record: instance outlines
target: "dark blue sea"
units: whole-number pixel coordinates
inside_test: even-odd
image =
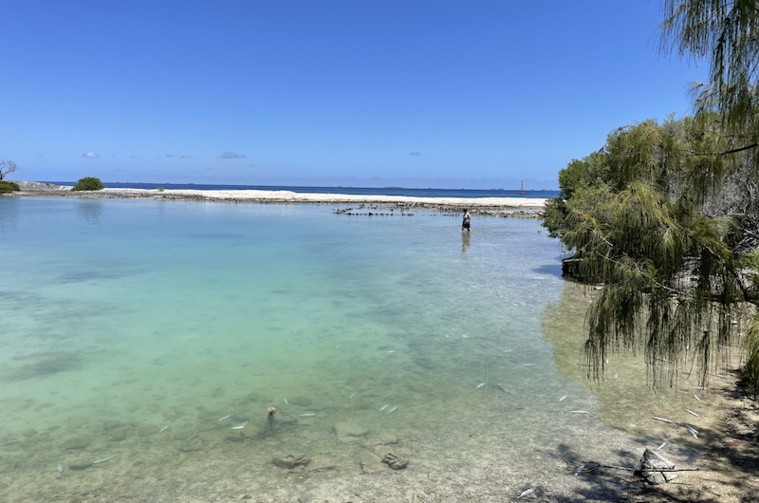
[[[160,186],[168,190],[252,190],[279,191],[284,190],[299,193],[320,193],[358,195],[382,195],[420,197],[457,197],[462,198],[507,197],[542,198],[553,198],[558,196],[558,191],[546,190],[525,190],[523,194],[518,190],[490,189],[486,190],[470,189],[409,188],[395,187],[370,188],[366,187],[346,187],[340,186],[330,187],[287,186],[239,185],[190,184],[102,182],[108,188],[120,188],[153,189]],[[75,185],[75,182],[44,182],[66,185]]]

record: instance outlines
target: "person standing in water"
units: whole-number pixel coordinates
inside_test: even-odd
[[[463,216],[462,229],[461,227],[462,233],[466,228],[467,232],[470,232],[470,228],[471,216],[468,211],[468,209],[464,209],[463,212],[464,212]]]

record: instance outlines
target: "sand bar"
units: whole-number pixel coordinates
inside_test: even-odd
[[[471,212],[478,214],[518,215],[539,215],[545,207],[545,198],[490,197],[486,198],[418,197],[400,196],[356,195],[317,193],[297,193],[290,191],[236,190],[175,190],[108,188],[98,191],[72,192],[69,186],[52,185],[33,182],[18,182],[22,189],[18,196],[57,196],[87,198],[125,198],[167,200],[184,200],[271,204],[325,204],[374,205],[390,208],[406,208],[429,209],[447,211],[459,211],[463,208],[469,208]]]

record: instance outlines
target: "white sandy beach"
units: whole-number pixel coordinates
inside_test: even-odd
[[[65,186],[52,186],[31,182],[19,182],[22,186],[22,191],[29,195],[62,195],[89,198],[131,198],[174,199],[262,203],[321,204],[385,204],[400,207],[408,206],[422,208],[442,207],[451,209],[468,207],[474,209],[519,210],[543,211],[546,199],[536,198],[493,197],[487,198],[442,198],[391,196],[354,195],[319,193],[297,193],[290,191],[234,190],[173,190],[114,188],[108,188],[94,192],[70,192],[70,188]]]

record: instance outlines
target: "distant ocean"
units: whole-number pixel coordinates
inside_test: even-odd
[[[254,190],[277,191],[289,191],[297,193],[321,193],[355,195],[381,195],[419,197],[457,197],[462,198],[507,197],[542,198],[553,198],[558,196],[559,192],[550,190],[525,190],[523,195],[519,190],[491,189],[487,190],[462,189],[416,188],[388,187],[377,188],[355,187],[345,187],[341,186],[333,187],[283,186],[194,184],[107,182],[102,182],[108,188],[154,189],[159,186],[169,190]],[[75,185],[75,182],[42,182],[66,185]]]

